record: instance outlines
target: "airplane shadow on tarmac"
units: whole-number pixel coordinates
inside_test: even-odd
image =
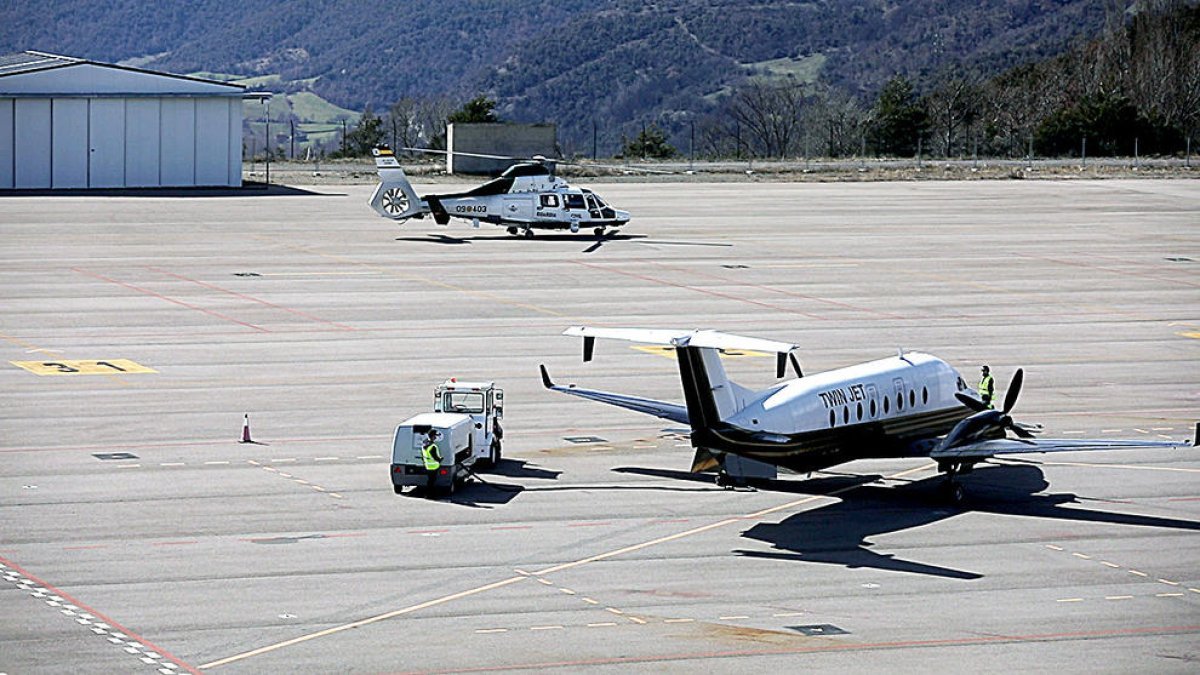
[[[936,476],[891,487],[875,483],[883,477],[876,475],[840,475],[801,481],[776,480],[755,482],[760,489],[805,494],[834,496],[842,501],[789,516],[778,523],[758,523],[744,532],[742,536],[771,545],[774,551],[733,550],[738,556],[840,565],[849,568],[870,568],[967,580],[982,578],[982,574],[897,558],[892,554],[873,551],[869,537],[917,528],[971,512],[1074,521],[1193,530],[1200,530],[1200,522],[1102,511],[1063,506],[1089,500],[1073,494],[1035,494],[1049,487],[1040,468],[1028,465],[985,466],[959,477],[968,496],[965,505],[952,506],[946,502],[944,477]],[[622,468],[617,471],[709,482],[712,476],[654,469]]]

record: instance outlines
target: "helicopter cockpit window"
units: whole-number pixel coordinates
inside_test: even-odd
[[[592,210],[598,210],[601,208],[595,195],[589,194],[587,196],[587,200],[588,208]]]
[[[540,206],[543,208],[557,208],[559,204],[558,196],[554,194],[542,194],[540,197]]]
[[[565,207],[569,209],[581,209],[585,208],[585,203],[583,195],[579,194],[565,194],[564,199]]]
[[[484,397],[482,393],[468,392],[446,392],[444,395],[443,410],[447,412],[464,413],[480,413],[484,412]]]

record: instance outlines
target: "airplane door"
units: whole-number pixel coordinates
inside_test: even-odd
[[[533,220],[533,206],[532,199],[528,197],[508,197],[503,200],[503,218],[507,220],[528,221]]]

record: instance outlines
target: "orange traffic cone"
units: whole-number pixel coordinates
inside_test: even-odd
[[[248,414],[245,414],[244,421],[240,443],[252,443],[250,432],[250,427],[249,423]]]

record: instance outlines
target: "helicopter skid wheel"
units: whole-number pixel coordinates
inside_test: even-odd
[[[518,234],[518,229],[515,227],[508,227],[507,230],[506,230],[508,234],[515,236]]]
[[[602,227],[598,227],[593,230],[596,237],[603,237],[605,233],[605,228]]]

